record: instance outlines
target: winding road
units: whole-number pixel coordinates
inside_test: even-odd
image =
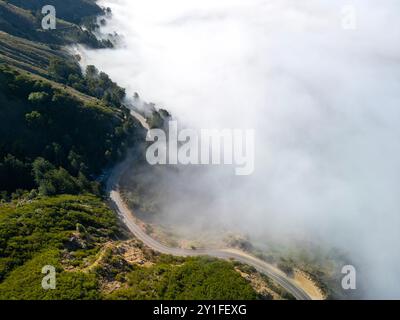
[[[106,185],[106,191],[109,196],[111,205],[122,221],[132,233],[136,237],[153,250],[162,253],[177,256],[208,256],[228,260],[233,259],[242,263],[252,266],[260,272],[266,275],[274,280],[291,294],[298,300],[312,300],[308,294],[281,271],[268,263],[239,250],[229,249],[198,249],[194,250],[169,247],[159,242],[144,232],[140,226],[136,223],[133,212],[129,208],[123,200],[119,191],[119,182],[122,175],[128,169],[129,165],[133,160],[133,156],[128,156],[124,161],[114,167],[109,176]],[[141,123],[144,128],[149,129],[145,119],[139,114],[132,110],[131,114]]]

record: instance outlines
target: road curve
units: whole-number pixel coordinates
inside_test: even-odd
[[[123,200],[119,191],[119,182],[122,175],[126,171],[134,159],[129,155],[124,161],[114,167],[110,174],[106,183],[106,191],[109,196],[111,205],[121,220],[133,234],[136,237],[153,250],[162,253],[177,256],[208,256],[228,260],[233,259],[242,263],[252,266],[260,272],[266,275],[276,281],[280,285],[294,296],[298,300],[311,300],[311,297],[281,271],[264,261],[239,250],[225,249],[199,249],[195,250],[169,247],[159,242],[145,233],[135,221],[133,212],[129,208]],[[139,120],[144,127],[148,129],[143,117],[132,111],[132,116]]]

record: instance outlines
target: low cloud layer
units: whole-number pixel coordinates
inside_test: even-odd
[[[164,213],[178,220],[183,216],[224,224],[261,239],[264,234],[305,236],[325,241],[344,250],[363,267],[365,297],[400,297],[400,252],[399,248],[400,238],[400,41],[399,0],[328,1],[324,0],[169,0],[102,0],[99,4],[113,8],[113,18],[102,31],[117,32],[122,36],[122,47],[112,50],[85,51],[85,62],[96,65],[128,90],[129,96],[138,91],[143,98],[167,109],[186,126],[196,128],[248,128],[256,130],[256,157],[254,175],[247,177],[237,177],[215,168],[190,179],[192,193],[186,192],[184,197],[177,195],[176,206],[171,203]],[[352,4],[356,14],[355,30],[346,29],[343,7]],[[198,201],[200,194],[209,193],[212,201]]]

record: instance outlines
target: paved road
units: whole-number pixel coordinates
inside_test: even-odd
[[[156,251],[166,254],[177,256],[210,256],[222,259],[233,259],[245,264],[252,266],[262,273],[273,279],[294,296],[298,300],[311,300],[310,296],[282,272],[266,262],[239,250],[225,249],[200,249],[194,250],[169,247],[157,241],[144,232],[141,228],[135,221],[133,213],[124,202],[119,191],[119,181],[122,175],[127,169],[133,158],[129,156],[124,161],[116,166],[112,171],[107,181],[107,192],[109,195],[112,207],[116,211],[120,218],[134,235],[146,245]],[[139,117],[137,113],[132,112],[132,115],[138,119],[144,127],[148,129],[143,117]]]

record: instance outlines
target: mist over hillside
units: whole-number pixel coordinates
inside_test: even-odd
[[[85,50],[84,62],[98,66],[125,88],[131,97],[137,90],[143,98],[167,109],[186,127],[219,129],[223,128],[256,129],[256,154],[254,175],[236,178],[227,168],[206,168],[194,177],[185,176],[170,187],[177,191],[164,208],[163,217],[177,221],[185,221],[190,226],[238,229],[258,240],[271,235],[277,238],[308,238],[338,247],[347,253],[360,269],[362,285],[368,298],[400,298],[400,257],[398,245],[400,241],[400,184],[399,151],[400,89],[399,72],[400,4],[393,0],[324,1],[320,0],[233,0],[170,0],[101,0],[98,4],[112,7],[113,17],[103,29],[104,33],[119,32],[123,41],[117,49]],[[355,30],[344,27],[345,5],[352,5],[356,13]],[[191,184],[189,191],[183,181]],[[201,201],[200,194],[209,201]]]

